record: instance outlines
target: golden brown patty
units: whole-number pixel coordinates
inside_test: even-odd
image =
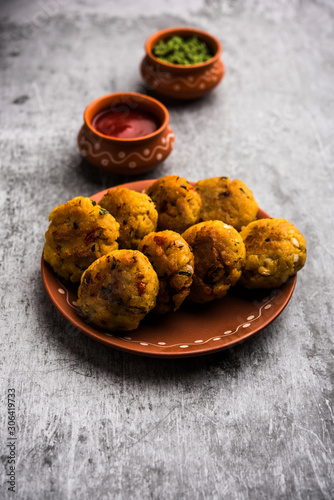
[[[236,283],[240,277],[242,268],[245,261],[245,247],[242,239],[237,230],[221,221],[206,221],[197,224],[186,230],[183,234],[184,239],[188,242],[192,249],[195,260],[195,271],[189,297],[193,302],[208,302],[216,298],[220,298],[227,294],[228,289]]]
[[[147,257],[137,250],[115,250],[95,261],[83,274],[78,292],[78,304],[85,316],[97,326],[111,330],[132,330],[137,328],[141,320],[154,308],[159,287],[158,277]]]
[[[306,259],[306,243],[305,239],[295,226],[286,220],[274,218],[270,219],[266,218],[255,221],[243,228],[241,232],[246,248],[246,263],[239,283],[249,289],[260,288],[271,288],[278,287],[282,284],[304,266]]]
[[[119,247],[122,248],[136,249],[138,244],[145,235],[156,230],[157,226],[158,214],[154,204],[149,196],[123,187],[116,187],[115,189],[111,189],[104,195],[99,204],[110,212],[116,219],[120,226],[120,234],[118,239]]]
[[[173,175],[160,178],[151,185],[145,192],[151,197],[155,204],[159,215],[158,220],[158,229],[161,230],[169,229],[181,233],[190,226],[198,222],[200,210],[202,203],[199,195],[185,178]]]
[[[98,258],[119,247],[116,241],[119,234],[119,225],[112,215],[87,197],[76,197],[68,202],[55,208],[49,215],[50,225],[45,234],[44,258],[52,267],[58,275],[73,282],[79,282],[83,271]]]
[[[194,269],[194,258],[188,244],[180,234],[169,230],[158,232],[154,232],[144,237],[144,238],[137,248],[141,251],[148,257],[158,275],[160,287],[156,307],[153,312],[161,314],[171,311],[176,311],[180,306],[189,293]]]
[[[200,214],[201,220],[220,220],[235,227],[238,231],[245,225],[256,219],[258,209],[258,205],[254,198],[251,190],[240,180],[235,180],[231,181],[228,177],[215,177],[198,181],[194,187],[199,193],[203,203]]]

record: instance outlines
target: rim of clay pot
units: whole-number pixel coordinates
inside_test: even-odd
[[[97,135],[102,138],[110,141],[126,143],[140,142],[141,141],[156,137],[165,129],[169,122],[169,114],[167,108],[158,100],[143,94],[132,92],[120,92],[102,96],[91,102],[86,108],[84,112],[84,121],[86,125],[92,133]],[[141,109],[148,112],[156,117],[161,124],[159,128],[150,134],[143,136],[131,138],[123,138],[108,136],[96,130],[92,125],[92,120],[99,112],[113,106],[121,106],[122,104],[127,105],[132,109],[136,108],[135,103]]]
[[[180,70],[203,68],[209,66],[220,58],[222,51],[222,46],[219,40],[214,36],[203,30],[191,27],[175,27],[163,29],[151,35],[145,42],[145,49],[148,56],[157,63],[170,68],[176,68]],[[175,35],[185,35],[187,36],[194,35],[208,44],[214,54],[210,59],[202,63],[184,65],[171,63],[162,60],[155,56],[152,51],[153,47],[161,40],[171,37]]]

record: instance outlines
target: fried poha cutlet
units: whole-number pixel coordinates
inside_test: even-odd
[[[119,233],[119,225],[113,216],[104,209],[88,198],[79,196],[57,207],[49,215],[50,225],[45,234],[44,258],[59,276],[73,282],[79,282],[83,271],[98,258],[118,248],[117,240]]]
[[[185,178],[174,175],[170,175],[161,178],[152,183],[146,190],[146,194],[151,197],[155,204],[158,212],[158,230],[163,230],[167,229],[181,233],[191,226],[199,221],[200,210],[202,203],[200,196],[190,183]]]
[[[138,251],[122,249],[112,252],[95,261],[83,274],[78,292],[78,304],[85,317],[99,327],[111,330],[132,330],[137,328],[141,320],[154,308],[159,288],[159,283],[157,275],[147,257]]]
[[[194,302],[205,303],[217,298],[221,298],[226,294],[230,287],[235,285],[241,275],[242,267],[245,261],[245,247],[242,238],[237,230],[221,221],[206,221],[197,224],[186,230],[182,235],[189,244],[192,249],[195,260],[195,267],[193,279],[193,283],[190,290],[189,299]]]
[[[138,244],[145,235],[157,230],[158,213],[152,200],[148,195],[141,193],[122,187],[117,187],[108,191],[98,203],[111,213],[120,225],[119,229],[120,233],[118,240],[119,248],[128,249],[137,249]]]
[[[156,306],[153,312],[161,314],[177,310],[189,294],[194,270],[194,257],[188,244],[179,233],[168,230],[148,234],[141,242],[138,247],[149,259],[158,275],[160,287]]]
[[[306,259],[306,240],[296,227],[284,219],[270,218],[266,218],[252,222],[241,230],[241,235],[245,243],[246,251],[246,260],[243,272],[240,280],[240,284],[249,289],[262,288],[276,288],[286,282],[289,277],[293,276],[304,266]]]
[[[256,219],[258,209],[258,205],[254,198],[252,191],[240,180],[235,180],[231,181],[228,177],[215,177],[213,178],[205,179],[197,182],[194,187],[200,195],[202,200],[202,206],[200,214],[201,220],[221,220],[227,224],[231,225],[239,231],[244,226]]]

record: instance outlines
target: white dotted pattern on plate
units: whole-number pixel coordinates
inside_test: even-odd
[[[178,347],[181,349],[186,349],[192,346],[220,341],[224,337],[232,335],[238,332],[241,328],[245,329],[251,326],[252,323],[260,318],[264,310],[269,310],[272,306],[272,302],[278,294],[274,289],[269,297],[265,297],[257,311],[257,315],[253,314],[248,316],[245,322],[240,323],[234,330],[227,330],[223,332],[221,336],[217,336],[211,337],[205,340],[203,339],[197,339],[190,343],[186,344],[182,343],[172,344],[168,344],[162,340],[156,343],[150,343],[143,340],[134,339],[129,336],[121,336],[120,339],[126,342],[133,343],[146,347],[147,345],[164,348]],[[58,279],[58,281],[61,286],[58,290],[59,295],[66,295],[66,301],[70,307],[72,307],[78,314],[80,311],[78,307],[76,301],[69,301],[69,293],[65,286]],[[104,332],[106,336],[113,337],[113,334]]]

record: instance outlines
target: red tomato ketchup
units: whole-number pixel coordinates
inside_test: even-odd
[[[119,108],[115,107],[111,109],[106,109],[101,111],[92,118],[92,126],[99,132],[110,137],[121,138],[139,138],[150,134],[156,131],[160,126],[156,118],[152,115],[141,110],[133,110],[121,105]]]

